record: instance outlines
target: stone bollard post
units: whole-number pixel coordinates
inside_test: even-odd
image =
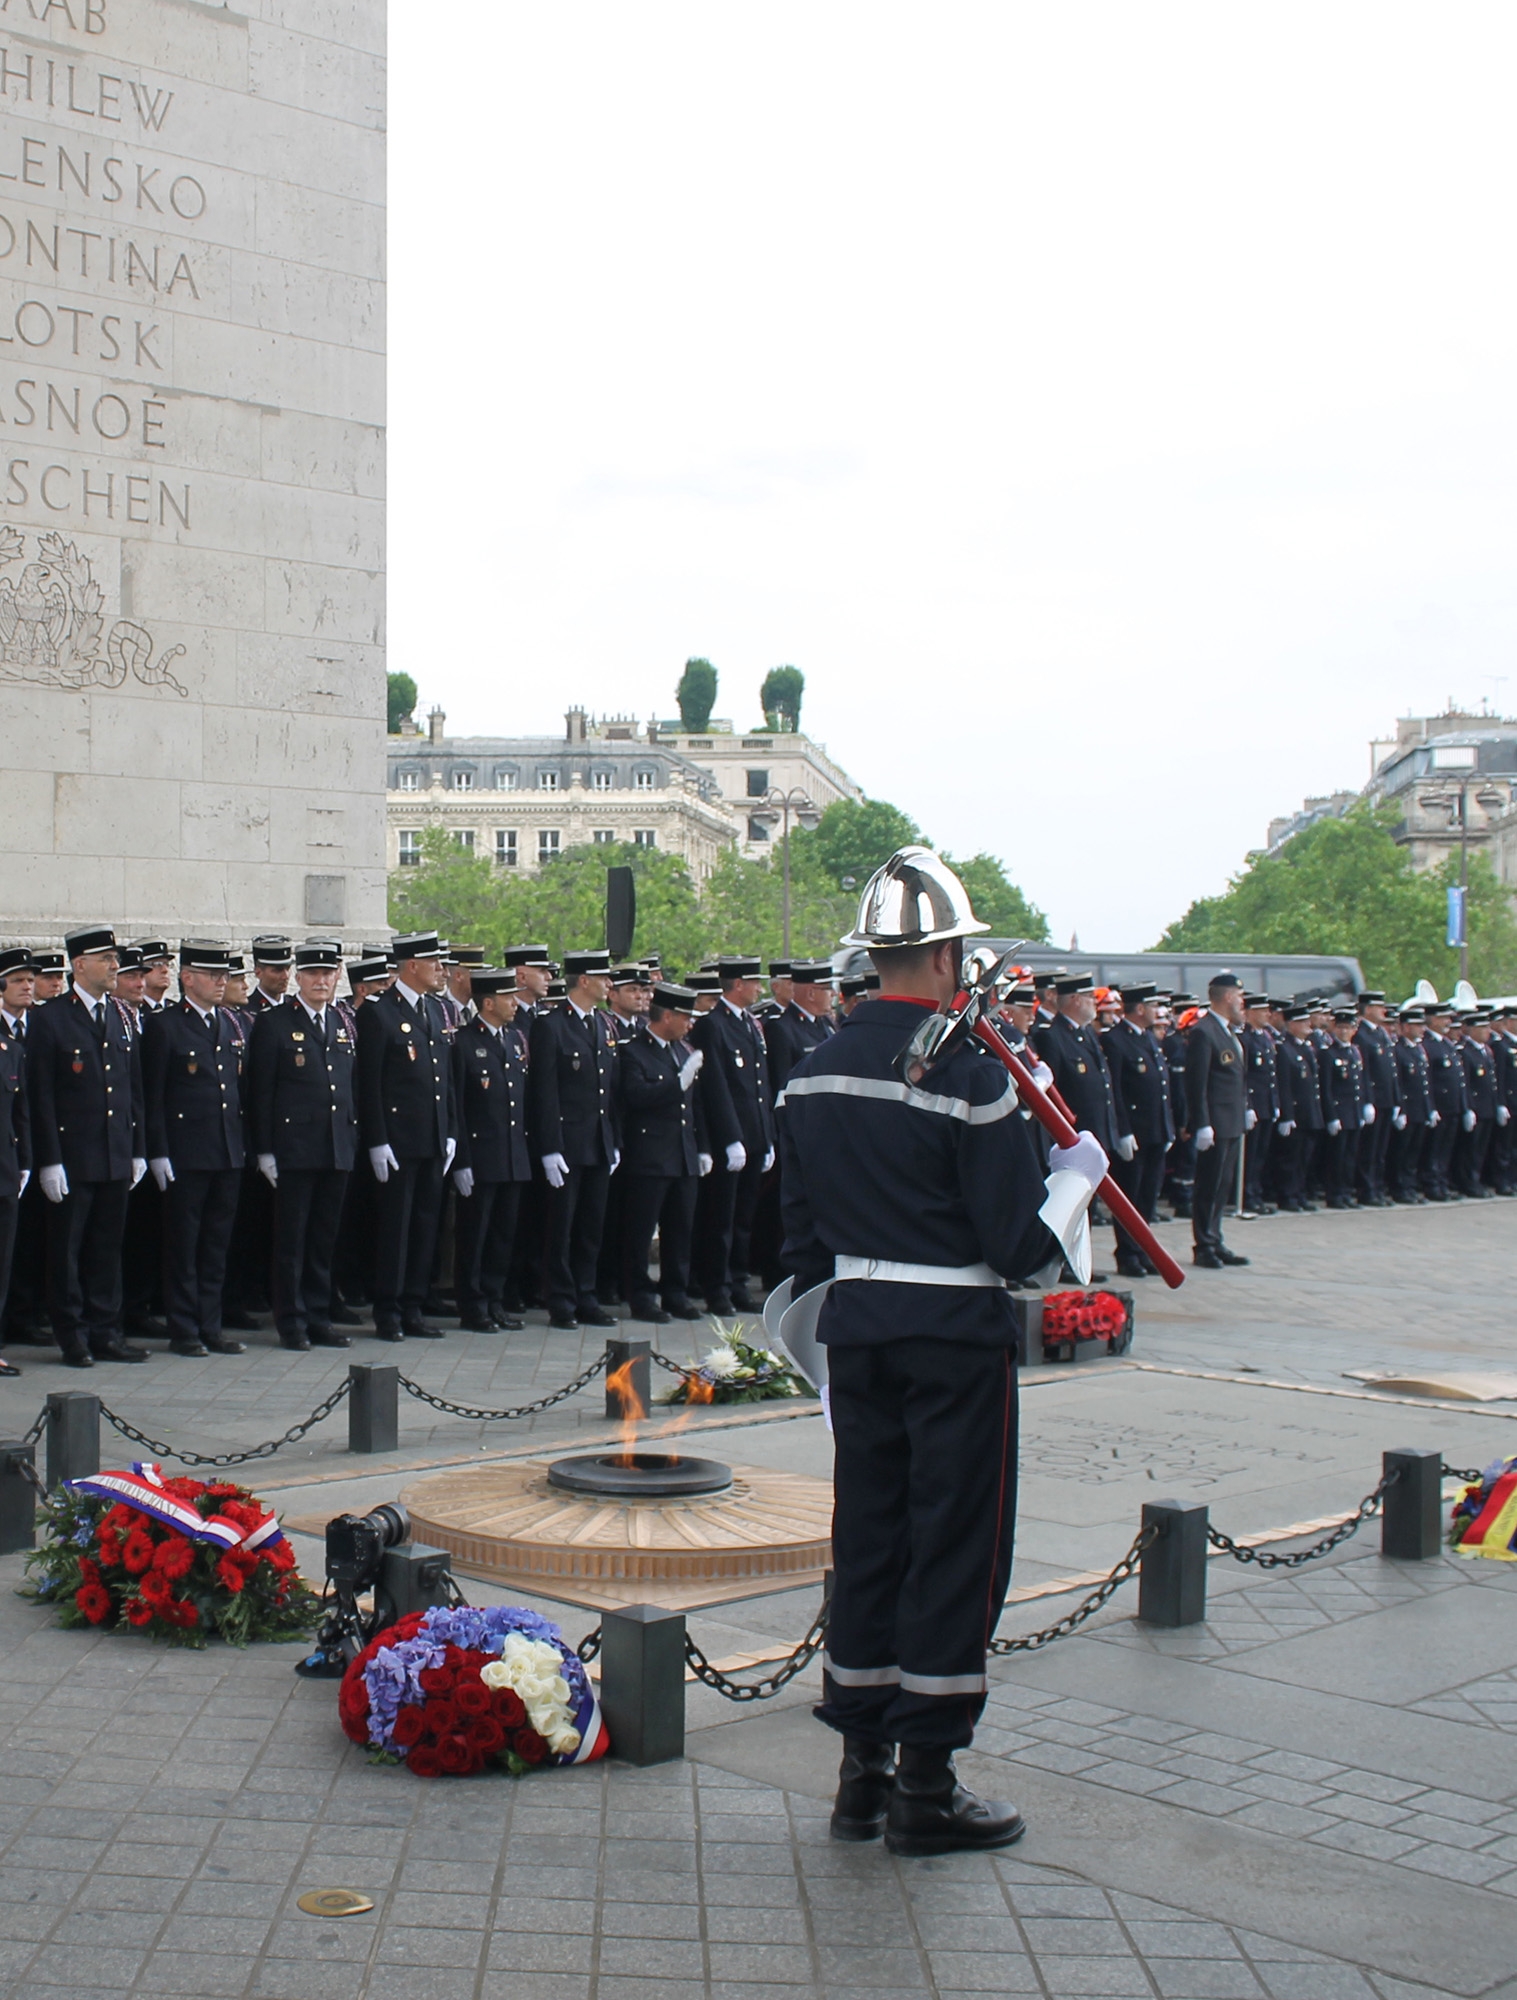
[[[371,1454],[394,1451],[398,1445],[398,1414],[399,1366],[380,1364],[351,1364],[349,1370],[350,1390],[348,1405],[350,1452]]]
[[[46,1398],[46,1484],[50,1492],[66,1481],[96,1474],[100,1469],[100,1396],[84,1391],[51,1391]]]
[[[36,1494],[28,1469],[34,1474],[35,1446],[18,1439],[0,1440],[0,1555],[32,1550],[34,1545]]]
[[[683,1757],[685,1732],[685,1614],[647,1605],[635,1605],[604,1614],[602,1625],[600,1700],[615,1757],[640,1767]]]
[[[1206,1575],[1208,1510],[1204,1505],[1170,1500],[1143,1504],[1142,1526],[1156,1525],[1160,1532],[1141,1557],[1140,1568],[1138,1620],[1152,1625],[1173,1628],[1204,1622],[1206,1613]]]
[[[1398,1475],[1383,1497],[1381,1554],[1392,1559],[1412,1561],[1432,1559],[1439,1554],[1442,1538],[1442,1452],[1402,1449],[1383,1453],[1383,1473]]]

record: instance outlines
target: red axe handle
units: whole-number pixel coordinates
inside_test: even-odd
[[[1014,1079],[1021,1101],[1061,1149],[1073,1145],[1079,1134],[1061,1106],[1050,1101],[1054,1093],[1045,1090],[1035,1079],[1026,1063],[1007,1046],[993,1026],[982,1017],[975,1026],[974,1034],[997,1056]],[[1159,1243],[1152,1231],[1108,1173],[1098,1189],[1111,1214],[1155,1266],[1169,1288],[1176,1289],[1185,1282],[1185,1272]]]

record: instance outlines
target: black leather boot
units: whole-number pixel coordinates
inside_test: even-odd
[[[884,1831],[885,1846],[890,1853],[906,1856],[928,1856],[963,1850],[984,1850],[1008,1845],[1020,1838],[1026,1825],[1014,1804],[982,1799],[958,1783],[951,1750],[902,1744]]]
[[[830,1823],[831,1838],[859,1843],[881,1837],[895,1781],[895,1758],[893,1746],[845,1736],[843,1756],[839,1768],[839,1786]]]

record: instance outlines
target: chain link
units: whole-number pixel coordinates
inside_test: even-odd
[[[1142,1556],[1159,1536],[1158,1526],[1152,1524],[1140,1530],[1126,1553],[1091,1594],[1053,1625],[1026,1636],[992,1638],[987,1648],[988,1654],[1002,1656],[1036,1650],[1075,1631],[1106,1603],[1120,1585],[1131,1577],[1138,1569]]]
[[[774,1671],[760,1680],[752,1682],[735,1681],[713,1666],[687,1633],[684,1658],[697,1679],[730,1701],[744,1703],[772,1698],[809,1665],[824,1643],[830,1607],[825,1601],[806,1635]]]
[[[38,1473],[32,1460],[23,1454],[18,1454],[16,1461],[17,1468],[23,1477],[34,1489],[37,1494],[45,1501],[49,1498],[47,1488]]]
[[[40,1440],[47,1424],[48,1412],[45,1405],[29,1429],[24,1435],[21,1441],[26,1444],[35,1444]]]
[[[596,1659],[602,1650],[603,1640],[603,1627],[599,1624],[582,1639],[576,1649],[577,1655],[583,1664],[587,1665]]]
[[[650,1359],[661,1368],[676,1376],[683,1377],[696,1371],[700,1364],[695,1361],[680,1363],[657,1350],[650,1350]]]
[[[1374,1490],[1363,1499],[1354,1513],[1318,1542],[1305,1549],[1287,1553],[1274,1553],[1250,1547],[1243,1547],[1219,1530],[1208,1526],[1208,1543],[1241,1562],[1257,1564],[1261,1569],[1282,1568],[1293,1569],[1330,1552],[1356,1534],[1361,1526],[1379,1512],[1385,1493],[1401,1477],[1399,1469],[1385,1475]]]
[[[495,1409],[458,1405],[436,1396],[405,1375],[399,1377],[400,1385],[413,1397],[442,1412],[478,1421],[508,1420],[521,1418],[542,1412],[578,1392],[604,1370],[607,1364],[607,1358],[603,1353],[579,1375],[561,1388],[531,1404],[512,1409]]]
[[[1443,1462],[1440,1475],[1445,1479],[1454,1479],[1467,1484],[1479,1484],[1483,1482],[1484,1476],[1483,1469],[1464,1469],[1454,1468]]]
[[[151,1452],[155,1459],[175,1459],[186,1465],[225,1468],[270,1457],[283,1447],[297,1442],[319,1423],[329,1416],[350,1392],[352,1378],[344,1378],[333,1392],[304,1419],[276,1438],[245,1451],[208,1454],[175,1450],[166,1444],[151,1438],[127,1422],[102,1403],[99,1412],[121,1435]]]

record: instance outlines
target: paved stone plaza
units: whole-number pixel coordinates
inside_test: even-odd
[[[739,1709],[692,1685],[687,1761],[640,1772],[615,1763],[531,1778],[425,1782],[368,1763],[337,1732],[332,1686],[295,1680],[296,1647],[170,1653],[129,1637],[63,1633],[13,1595],[0,1600],[4,1753],[0,1971],[6,1996],[267,1995],[272,2000],[543,1995],[552,2000],[670,2000],[1006,1993],[1171,2000],[1398,2000],[1517,1995],[1517,1573],[1500,1563],[1386,1564],[1373,1527],[1320,1564],[1273,1575],[1214,1559],[1207,1625],[1167,1634],[1136,1626],[1130,1584],[1076,1638],[993,1666],[993,1694],[966,1776],[1023,1804],[1031,1831],[1003,1857],[904,1863],[825,1838],[836,1742],[810,1718],[814,1671],[769,1703]],[[1385,1447],[1435,1447],[1458,1466],[1517,1451],[1517,1403],[1466,1405],[1374,1396],[1342,1375],[1362,1366],[1510,1369],[1510,1211],[1496,1203],[1427,1212],[1283,1218],[1233,1228],[1249,1270],[1195,1276],[1179,1295],[1143,1287],[1133,1360],[1025,1374],[1019,1592],[1106,1567],[1128,1546],[1144,1497],[1200,1498],[1234,1535],[1348,1511],[1375,1482]],[[288,1517],[306,1522],[394,1495],[419,1467],[591,1438],[606,1429],[599,1384],[534,1421],[486,1427],[403,1400],[400,1454],[353,1468],[341,1413],[247,1476]],[[286,1428],[339,1379],[347,1358],[253,1347],[245,1358],[98,1370],[87,1385],[147,1432],[177,1445],[245,1445]],[[517,1337],[461,1336],[401,1352],[407,1372],[454,1401],[512,1404],[561,1383],[597,1351],[591,1338],[533,1329]],[[703,1446],[737,1462],[826,1472],[827,1436],[810,1407],[697,1416]],[[691,1617],[708,1655],[785,1650],[812,1618],[814,1594],[795,1591]],[[29,1352],[0,1429],[24,1429],[48,1388],[83,1386]],[[297,1895],[333,1885],[373,1895],[375,1912],[337,1922],[300,1915]],[[1033,1631],[1078,1600],[1061,1593],[1011,1604],[1002,1631]],[[691,1329],[659,1329],[665,1350],[689,1351]],[[572,1637],[590,1628],[591,1613],[558,1609]],[[304,1566],[319,1573],[319,1544],[299,1540]],[[356,1359],[394,1355],[360,1340]]]

